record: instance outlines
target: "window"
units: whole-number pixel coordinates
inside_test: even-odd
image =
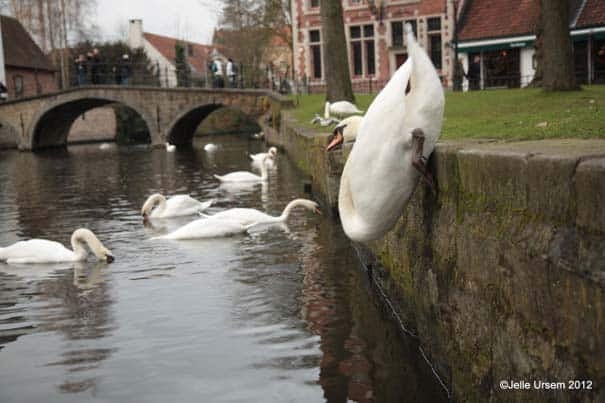
[[[350,45],[353,76],[374,75],[375,73],[375,54],[374,31],[374,26],[370,24],[369,25],[357,26],[352,26],[349,28],[350,38]]]
[[[404,24],[409,22],[412,26],[412,29],[415,35],[417,35],[417,22],[414,18],[410,20],[400,21],[393,21],[391,24],[391,31],[392,47],[402,47],[404,42],[403,40],[404,34]]]
[[[23,76],[19,75],[15,75],[13,78],[14,85],[15,91],[15,97],[19,97],[23,96],[24,91],[24,87]]]
[[[188,56],[190,56],[190,57],[194,55],[194,49],[192,44],[188,44]]]
[[[319,0],[310,0],[310,8],[318,8],[319,6]]]
[[[309,33],[310,51],[311,57],[312,73],[312,77],[316,79],[322,79],[322,71],[321,48],[321,36],[319,30],[310,30]]]
[[[401,21],[394,21],[392,22],[391,23],[391,28],[392,46],[396,47],[400,47],[403,46],[403,22]]]
[[[436,69],[442,69],[442,48],[441,25],[441,18],[439,17],[427,18],[427,29],[428,33],[429,55]]]
[[[430,57],[436,69],[442,69],[442,54],[441,47],[442,43],[440,34],[436,35],[429,35],[430,45]]]
[[[432,18],[428,18],[427,21],[428,31],[437,31],[441,29],[441,18],[439,17],[434,17]]]

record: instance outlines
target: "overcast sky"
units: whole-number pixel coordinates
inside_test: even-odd
[[[220,7],[220,0],[97,0],[97,14],[94,20],[99,28],[104,40],[115,40],[126,39],[123,35],[127,34],[128,20],[135,18],[143,19],[143,31],[177,38],[190,40],[194,42],[207,43],[211,41],[212,33],[217,21],[217,11]]]

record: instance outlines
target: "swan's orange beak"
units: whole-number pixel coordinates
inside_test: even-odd
[[[339,131],[335,131],[335,133],[334,137],[331,142],[330,142],[326,148],[326,151],[330,151],[339,145],[343,143],[344,138],[341,132]]]
[[[322,213],[320,209],[318,208],[320,207],[315,207],[314,212],[319,215],[322,215]]]

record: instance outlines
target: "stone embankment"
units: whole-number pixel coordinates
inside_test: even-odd
[[[605,207],[605,140],[545,140],[507,143],[487,141],[444,141],[439,143],[430,160],[430,167],[436,178],[438,191],[436,196],[423,184],[419,185],[399,222],[384,238],[365,246],[371,253],[373,277],[386,291],[402,321],[415,335],[457,401],[482,402],[605,401]],[[277,130],[265,129],[268,141],[281,147],[303,172],[310,176],[315,193],[336,213],[339,178],[349,149],[328,154],[324,151],[328,133],[319,133],[298,127],[290,114],[284,111]],[[537,389],[541,382],[561,382],[555,390]]]

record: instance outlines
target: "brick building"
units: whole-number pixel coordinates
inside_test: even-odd
[[[458,27],[458,52],[467,72],[469,60],[480,59],[480,88],[523,87],[529,84],[534,77],[536,64],[534,43],[536,39],[535,31],[539,18],[539,2],[534,0],[467,0],[461,3]],[[576,77],[579,83],[605,83],[605,0],[571,0],[569,4],[570,10],[570,34],[572,39]]]
[[[419,42],[427,51],[439,73],[445,86],[451,86],[453,69],[453,51],[451,46],[454,29],[454,0],[374,0],[370,1],[354,0],[342,0],[348,60],[354,91],[364,91],[380,89],[407,57],[405,45],[403,40],[404,32],[403,26],[407,21],[413,25]],[[319,0],[293,0],[292,5],[294,64],[295,79],[301,82],[305,82],[311,92],[323,91],[325,87],[324,74],[324,53],[330,50],[324,48],[322,41]]]
[[[3,66],[3,74],[0,74],[0,80],[4,81],[8,91],[8,99],[32,96],[57,90],[55,78],[55,70],[50,61],[32,39],[25,29],[17,19],[2,15],[0,19],[1,38],[0,45],[4,61]]]

